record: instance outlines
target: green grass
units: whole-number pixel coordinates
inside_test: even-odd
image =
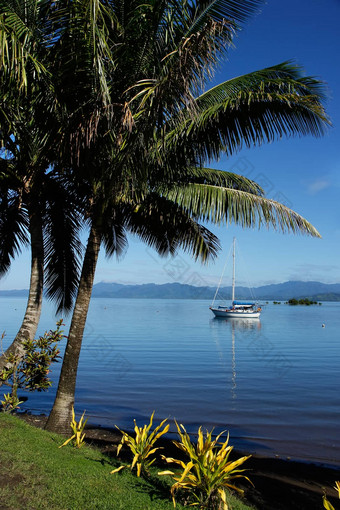
[[[120,465],[118,460],[109,458],[96,449],[88,446],[78,449],[69,446],[59,449],[65,438],[33,427],[16,417],[0,413],[0,500],[2,509],[29,510],[47,509],[52,510],[169,510],[174,508],[169,495],[170,480],[158,479],[155,470],[150,481],[138,478],[127,469],[111,476],[110,471]],[[231,495],[228,502],[231,510],[249,510],[250,508]],[[185,508],[178,503],[176,508],[180,510]]]

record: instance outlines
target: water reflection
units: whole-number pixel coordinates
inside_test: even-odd
[[[236,382],[236,365],[235,344],[235,326],[232,326],[232,367],[231,392],[231,396],[232,400],[236,400],[237,395],[236,394],[236,389],[237,385]],[[239,321],[241,320],[239,319],[235,319]]]
[[[222,346],[220,342],[220,332],[226,329],[230,333],[231,343],[231,385],[230,389],[232,402],[237,400],[237,378],[236,355],[236,350],[235,333],[238,332],[242,333],[247,332],[256,332],[261,330],[261,323],[259,318],[249,318],[245,319],[237,318],[228,318],[226,319],[214,317],[210,322],[220,360],[228,372],[229,372],[228,364],[224,358],[225,345]],[[243,340],[242,335],[239,339]]]
[[[214,317],[216,318],[212,319],[214,322],[216,321],[220,323],[225,323],[230,327],[232,332],[234,332],[238,330],[242,331],[247,330],[260,330],[261,328],[261,323],[260,318],[242,318],[244,319],[238,318],[234,318],[222,319]]]

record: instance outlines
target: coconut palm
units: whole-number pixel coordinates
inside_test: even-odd
[[[112,1],[104,3],[96,0],[96,19],[88,14],[82,1],[77,3],[78,22],[72,24],[69,40],[75,46],[80,37],[73,38],[78,30],[83,30],[87,18],[87,32],[76,55],[86,56],[91,64],[87,71],[77,62],[77,74],[81,70],[86,76],[86,88],[77,93],[77,111],[73,112],[65,133],[74,137],[73,156],[75,172],[89,180],[91,189],[88,213],[90,232],[56,400],[48,422],[48,429],[62,431],[67,428],[73,403],[78,359],[100,246],[104,244],[109,254],[118,253],[125,244],[125,232],[130,231],[138,234],[161,253],[170,253],[180,247],[185,247],[198,258],[207,259],[216,253],[216,241],[200,222],[234,222],[242,226],[271,225],[284,231],[298,231],[317,236],[317,231],[303,218],[281,205],[264,198],[260,189],[253,183],[240,177],[203,168],[204,163],[224,152],[231,155],[245,145],[250,147],[283,136],[307,134],[320,135],[328,121],[322,106],[322,87],[317,80],[303,77],[300,69],[288,62],[226,82],[204,93],[204,88],[222,53],[226,51],[238,26],[251,12],[259,2],[204,1],[188,2]],[[192,224],[195,235],[189,243],[181,224]],[[73,80],[72,95],[80,82]],[[136,212],[129,215],[126,211],[130,207]],[[68,69],[72,71],[73,62],[70,58]],[[81,104],[82,97],[89,100]],[[108,47],[111,53],[107,59]]]
[[[28,120],[16,129],[15,141],[11,143],[11,150],[6,151],[6,158],[1,160],[0,181],[0,276],[8,271],[12,260],[22,247],[29,244],[31,251],[31,270],[29,294],[26,309],[21,327],[12,343],[0,358],[0,368],[4,368],[9,353],[19,356],[23,353],[22,341],[34,338],[39,321],[42,303],[44,280],[45,279],[47,296],[55,300],[58,312],[70,310],[79,277],[79,259],[81,250],[78,235],[80,227],[80,215],[81,203],[71,183],[48,167],[48,160],[44,151],[44,144],[40,142],[40,131],[35,132],[31,122]]]
[[[14,0],[0,0],[0,39],[2,59],[0,65],[0,129],[2,144],[1,154],[0,207],[0,276],[7,271],[13,258],[25,244],[31,246],[31,271],[29,295],[23,322],[14,340],[0,360],[0,370],[5,365],[8,354],[22,355],[22,341],[34,338],[39,321],[42,303],[44,275],[47,282],[47,295],[56,300],[58,311],[70,309],[78,279],[80,246],[77,236],[79,228],[79,211],[80,203],[70,180],[67,184],[60,171],[52,170],[59,138],[60,120],[49,69],[53,56],[51,52],[51,38],[53,34],[53,5],[47,0],[20,1]]]
[[[15,339],[5,355],[0,356],[0,368],[3,368],[8,354],[13,353],[20,355],[22,341],[28,338],[32,340],[37,328],[41,311],[43,287],[43,240],[41,216],[37,203],[39,199],[36,193],[30,193],[35,174],[46,170],[48,163],[45,158],[40,157],[44,136],[39,140],[32,130],[32,119],[34,115],[35,94],[37,93],[36,80],[31,79],[46,73],[37,56],[41,47],[35,7],[38,7],[38,2],[21,2],[9,0],[0,2],[1,60],[0,66],[1,80],[0,84],[1,156],[2,156],[0,189],[1,197],[1,217],[0,266],[1,276],[8,270],[11,260],[31,238],[31,272],[29,296],[23,322]],[[26,114],[30,104],[30,115]],[[20,138],[20,131],[24,136]]]
[[[5,159],[1,159],[0,174],[0,277],[7,272],[13,259],[23,246],[30,245],[31,255],[31,268],[29,294],[26,309],[21,327],[12,343],[0,358],[0,369],[4,367],[9,353],[19,356],[23,353],[22,341],[34,338],[39,321],[42,303],[44,278],[46,282],[46,295],[56,302],[57,312],[70,311],[79,278],[79,258],[81,254],[81,248],[78,236],[80,225],[80,217],[81,203],[72,184],[50,169],[43,150],[39,148],[39,133],[30,130],[32,124],[28,121],[16,133],[15,143],[12,144],[10,155],[8,151]]]
[[[8,354],[15,354],[19,356],[23,353],[22,346],[23,341],[34,337],[39,321],[41,311],[45,273],[47,295],[56,300],[58,312],[70,310],[79,275],[80,244],[77,237],[80,226],[79,222],[81,203],[75,192],[74,186],[55,170],[51,169],[49,165],[51,154],[51,150],[48,144],[48,137],[37,123],[37,109],[31,105],[29,112],[20,109],[12,119],[11,128],[4,142],[0,170],[0,275],[5,274],[9,269],[11,261],[24,245],[30,244],[31,252],[31,270],[29,294],[23,322],[14,340],[5,353],[0,358],[0,368],[4,367]]]
[[[22,341],[34,338],[39,321],[42,303],[44,278],[46,283],[46,295],[56,302],[58,312],[70,310],[79,277],[79,260],[81,249],[78,235],[80,227],[79,202],[78,198],[65,180],[49,171],[35,176],[28,186],[24,179],[27,175],[21,177],[19,172],[11,172],[12,168],[17,166],[18,162],[7,161],[6,170],[1,176],[0,187],[0,275],[5,274],[10,267],[11,259],[26,245],[30,244],[31,254],[31,269],[29,293],[26,309],[22,324],[14,340],[0,359],[0,368],[6,366],[8,354],[22,355]]]
[[[300,216],[277,203],[266,200],[258,186],[243,178],[205,169],[205,163],[223,153],[232,155],[244,145],[249,147],[284,136],[305,134],[320,135],[328,122],[322,106],[322,87],[317,80],[303,77],[300,69],[286,63],[225,82],[207,91],[206,85],[220,59],[225,55],[240,24],[256,11],[261,2],[254,0],[157,1],[123,0],[85,0],[35,1],[0,0],[0,26],[5,57],[2,63],[7,92],[9,80],[20,93],[35,85],[37,98],[48,97],[46,115],[37,118],[52,120],[42,125],[48,137],[49,159],[65,172],[65,177],[80,187],[85,183],[86,219],[90,232],[64,361],[66,377],[62,374],[55,406],[49,421],[50,428],[67,427],[74,397],[75,374],[99,250],[102,243],[110,254],[119,253],[124,246],[127,231],[135,232],[161,253],[170,253],[182,246],[199,258],[207,259],[216,252],[216,241],[200,222],[208,220],[215,222],[232,221],[242,226],[273,225],[285,231],[299,231],[318,236],[314,228]],[[45,22],[33,25],[37,30],[27,30],[28,17],[26,11],[30,3]],[[20,3],[25,9],[18,19],[17,12],[8,16],[8,5],[17,10]],[[54,128],[52,111],[58,113],[59,131]],[[0,120],[7,118],[0,100]],[[191,224],[189,239],[183,226]],[[66,384],[71,373],[72,381]]]

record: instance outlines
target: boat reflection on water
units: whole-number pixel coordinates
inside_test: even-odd
[[[247,320],[235,318],[222,319],[215,316],[210,322],[213,328],[220,330],[227,328],[227,331],[231,332],[231,398],[234,402],[237,398],[236,390],[237,388],[237,382],[236,378],[237,374],[236,369],[236,349],[235,334],[236,332],[243,333],[250,333],[252,336],[261,330],[261,322],[259,318],[252,318]],[[220,334],[214,335],[216,345],[221,362],[226,366],[230,364],[226,362],[224,355],[225,347],[220,345]],[[239,340],[243,341],[242,335]],[[230,337],[226,334],[226,338]]]
[[[231,329],[232,332],[244,330],[260,330],[261,328],[261,322],[259,318],[250,318],[245,321],[246,320],[235,318],[229,318],[224,321],[222,321],[222,322],[227,323],[230,325]],[[220,323],[221,321],[222,320],[215,317],[213,320],[218,320]]]
[[[235,331],[237,330],[241,331],[260,330],[261,328],[261,322],[259,318],[253,318],[245,320],[243,319],[231,318],[226,321],[230,324],[231,328],[232,348],[232,357],[231,364],[232,368],[231,389],[231,394],[232,400],[236,400],[237,396],[236,391],[237,387],[236,374],[236,360],[235,337]]]
[[[246,321],[241,318],[230,318],[222,319],[219,317],[215,317],[210,320],[210,324],[212,325],[214,329],[217,328],[220,330],[226,328],[233,333],[236,331],[242,331],[261,330],[261,323],[260,318],[248,318]]]

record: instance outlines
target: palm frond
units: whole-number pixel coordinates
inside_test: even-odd
[[[166,54],[155,54],[159,62],[155,61],[153,73],[145,79],[137,81],[128,91],[137,91],[130,101],[135,103],[138,98],[137,111],[147,108],[155,112],[157,121],[162,123],[162,119],[170,120],[174,113],[178,114],[194,107],[194,96],[198,94],[207,79],[212,77],[218,61],[218,56],[231,42],[233,34],[232,26],[226,22],[218,23],[210,20],[201,30],[190,35],[181,37],[176,45],[172,43],[171,48]]]
[[[59,181],[55,179],[49,179],[45,186],[46,214],[44,219],[45,259],[45,272],[46,296],[54,300],[57,305],[57,311],[70,311],[77,291],[81,267],[82,246],[79,237],[81,225],[81,218],[77,198],[63,181]]]
[[[194,220],[188,216],[187,221],[182,223],[178,232],[178,247],[195,258],[195,260],[199,260],[203,263],[215,259],[221,247],[219,240],[209,229]]]
[[[19,196],[11,192],[7,193],[1,191],[0,196],[0,276],[6,273],[10,267],[11,261],[17,254],[21,252],[23,246],[27,246],[29,241],[28,228],[28,218],[26,209],[21,206],[21,202]]]
[[[132,234],[136,235],[146,244],[156,250],[160,256],[175,255],[179,248],[191,254],[195,259],[199,259],[204,262],[215,257],[220,247],[217,237],[206,228],[190,216],[185,209],[172,201],[155,193],[151,193],[145,199],[127,218],[127,228]]]
[[[39,0],[30,1],[24,0],[20,2],[16,2],[1,0],[0,5],[0,68],[6,74],[10,76],[12,81],[17,83],[20,89],[26,89],[28,76],[27,73],[30,66],[35,75],[46,74],[47,70],[42,60],[38,56],[35,48],[37,44],[36,20],[36,16],[39,10],[38,6]]]
[[[197,166],[198,167],[191,167],[186,169],[182,169],[177,173],[180,175],[176,175],[176,168],[172,175],[172,178],[177,180],[173,183],[174,187],[185,184],[206,184],[226,188],[230,188],[248,192],[256,195],[263,196],[265,191],[255,182],[243,176],[230,172],[209,168]],[[167,189],[171,189],[171,184],[167,185]],[[160,186],[160,194],[162,188]]]
[[[301,69],[288,63],[280,65],[230,80],[214,88],[197,98],[197,114],[194,118],[188,115],[187,119],[178,118],[178,125],[170,130],[163,145],[167,151],[176,146],[177,154],[185,145],[187,153],[190,146],[193,154],[200,153],[201,160],[219,157],[222,151],[229,155],[233,154],[244,146],[249,147],[267,142],[271,142],[284,136],[305,135],[321,136],[330,123],[322,103],[324,96],[324,84],[317,79],[302,76]],[[174,125],[177,119],[172,119]]]
[[[262,0],[205,0],[201,1],[197,1],[192,8],[195,15],[195,22],[192,27],[192,30],[199,30],[204,23],[206,23],[208,18],[211,18],[219,22],[225,19],[229,20],[233,20],[237,23],[243,23],[249,19],[252,16],[260,12],[260,7],[266,3]]]
[[[197,98],[197,102],[203,107],[222,102],[230,97],[236,99],[244,93],[254,91],[255,98],[257,94],[269,95],[272,92],[292,93],[294,92],[300,95],[315,96],[321,101],[325,100],[327,96],[325,92],[325,84],[318,79],[304,75],[304,69],[292,61],[286,61],[279,64],[243,75],[234,78],[221,83],[203,93]],[[252,100],[251,96],[248,100]]]
[[[175,188],[163,193],[167,198],[177,204],[199,221],[209,221],[216,224],[229,224],[234,223],[244,228],[271,227],[284,233],[288,232],[306,234],[315,237],[321,237],[316,228],[300,215],[282,204],[272,200],[243,191],[201,184],[191,184]]]
[[[118,204],[114,203],[112,207],[109,207],[105,212],[104,219],[102,223],[102,240],[107,258],[116,255],[117,259],[123,256],[127,249],[128,245],[127,235],[125,226],[126,220],[126,213],[127,215],[130,208],[125,202]]]
[[[95,78],[99,83],[101,94],[101,100],[106,107],[111,102],[109,87],[107,79],[108,77],[105,71],[109,63],[113,64],[110,44],[112,44],[109,37],[111,25],[117,25],[117,22],[114,11],[110,8],[110,3],[104,3],[99,0],[90,0],[84,3],[85,11],[84,25],[89,25],[88,32],[85,36],[90,46],[89,48],[92,54],[93,64],[96,76]]]
[[[133,2],[134,12],[129,23],[125,23],[125,38],[134,45],[134,55],[128,55],[132,75],[136,77],[128,90],[136,89],[132,100],[141,99],[139,109],[150,103],[155,109],[155,104],[162,98],[164,108],[164,98],[169,106],[178,111],[192,103],[193,96],[199,93],[207,79],[212,77],[220,56],[225,53],[226,47],[231,45],[235,29],[235,22],[243,22],[257,10],[262,1],[236,1],[220,0],[196,2],[174,0],[170,2]],[[166,108],[163,113],[166,119],[171,117],[171,111]],[[144,73],[144,79],[137,78]]]

